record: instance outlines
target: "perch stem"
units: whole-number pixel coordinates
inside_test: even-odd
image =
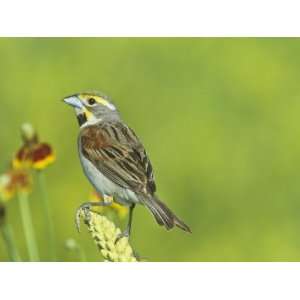
[[[15,241],[13,233],[13,231],[10,225],[6,223],[5,223],[1,226],[1,230],[3,238],[3,239],[6,245],[8,254],[11,261],[16,262],[20,262],[21,260]]]
[[[27,247],[30,261],[39,261],[39,255],[35,237],[34,231],[31,214],[28,199],[28,197],[26,193],[19,192],[18,195],[19,204],[21,215],[26,242]]]
[[[47,226],[47,234],[49,238],[49,247],[52,261],[56,261],[56,252],[55,237],[55,233],[52,216],[51,217],[51,212],[49,202],[48,193],[47,193],[45,176],[43,172],[44,171],[38,171],[37,174],[40,191],[42,204],[43,206],[43,211],[45,219]]]

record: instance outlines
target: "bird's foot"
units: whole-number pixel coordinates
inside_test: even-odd
[[[129,239],[130,237],[130,228],[126,228],[125,230],[118,235],[115,241],[115,244],[117,244],[121,239],[125,237]],[[141,257],[138,253],[137,251],[132,248],[133,254],[133,255],[136,259],[138,261],[146,261],[146,258],[145,257]]]
[[[118,235],[115,241],[115,244],[117,244],[121,239],[125,237],[129,239],[130,235],[130,233],[127,227],[125,230]]]
[[[80,205],[76,211],[75,222],[78,232],[80,232],[80,219],[83,214],[84,218],[84,221],[85,223],[89,223],[91,219],[91,213],[90,215],[91,207],[100,206],[102,207],[109,206],[111,205],[113,201],[113,197],[104,195],[103,202],[87,202]]]
[[[75,217],[75,221],[76,227],[79,233],[80,231],[80,220],[83,214],[84,218],[84,221],[88,223],[91,217],[90,213],[91,205],[88,201],[87,203],[84,203],[77,208]]]

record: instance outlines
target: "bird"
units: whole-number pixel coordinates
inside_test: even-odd
[[[153,169],[148,155],[143,145],[138,137],[132,129],[123,121],[119,112],[111,98],[99,91],[77,93],[66,97],[62,100],[75,109],[76,117],[80,128],[77,142],[80,162],[84,173],[98,194],[102,197],[103,201],[95,202],[84,202],[78,209],[76,215],[76,224],[79,229],[79,210],[84,209],[90,210],[92,206],[108,206],[114,201],[129,208],[129,216],[127,226],[119,235],[118,240],[123,237],[130,237],[133,215],[133,211],[137,204],[141,204],[149,209],[158,224],[169,230],[176,226],[184,231],[191,233],[191,229],[168,208],[158,197],[156,193],[156,186]]]

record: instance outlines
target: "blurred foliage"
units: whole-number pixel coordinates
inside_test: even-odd
[[[77,207],[88,198],[91,188],[81,169],[77,154],[78,126],[72,110],[60,101],[64,96],[88,89],[100,90],[112,96],[124,119],[142,139],[154,166],[159,195],[193,230],[192,235],[176,230],[168,232],[158,226],[146,208],[136,207],[133,223],[132,242],[135,249],[149,261],[300,261],[300,191],[298,175],[300,171],[300,84],[300,39],[290,39],[142,38],[1,38],[0,43],[0,140],[1,173],[5,170],[15,150],[20,146],[19,127],[24,122],[31,122],[37,129],[42,139],[50,143],[56,151],[57,161],[47,171],[47,181],[58,240],[58,255],[65,261],[76,260],[64,249],[64,240],[74,237],[84,249],[89,261],[99,261],[99,254],[87,231],[77,234],[74,224],[74,214]],[[33,191],[31,206],[42,258],[46,250],[45,226],[38,192]],[[16,200],[8,203],[8,218],[14,229],[22,257],[27,254]],[[8,260],[4,245],[0,242],[0,261]]]

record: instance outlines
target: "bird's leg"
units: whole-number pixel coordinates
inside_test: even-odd
[[[111,196],[104,195],[103,197],[103,201],[101,202],[86,202],[82,204],[78,207],[76,211],[75,222],[78,232],[80,232],[80,220],[81,214],[83,211],[85,218],[85,220],[88,222],[90,218],[90,213],[91,207],[95,206],[99,206],[103,207],[111,205],[113,201],[113,197]]]
[[[115,241],[115,245],[121,238],[125,237],[129,237],[128,238],[130,237],[132,221],[133,215],[133,211],[135,207],[135,204],[132,204],[129,208],[129,217],[127,225],[125,230],[119,234]]]

